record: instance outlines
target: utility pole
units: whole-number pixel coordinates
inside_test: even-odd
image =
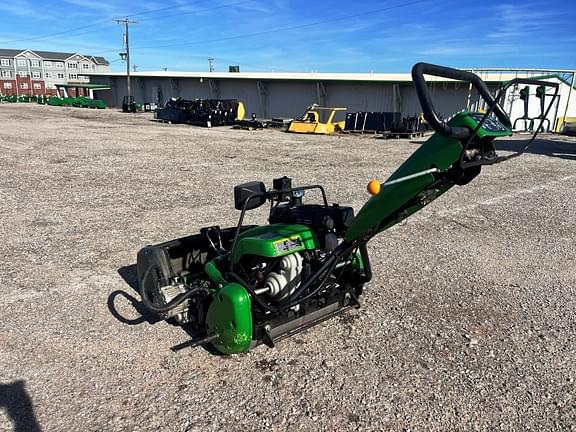
[[[214,66],[213,64],[214,58],[208,58],[209,66],[209,72],[214,72]]]
[[[129,37],[129,24],[138,24],[138,21],[130,21],[127,16],[125,19],[115,19],[117,24],[125,23],[125,32],[124,36],[125,52],[120,54],[121,58],[126,61],[127,69],[127,97],[131,96],[130,73],[130,60]]]

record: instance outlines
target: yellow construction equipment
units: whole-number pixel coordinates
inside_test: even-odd
[[[323,107],[313,104],[307,108],[305,113],[301,118],[293,120],[288,128],[288,132],[299,133],[322,134],[327,134],[329,135],[344,129],[345,120],[339,121],[333,121],[338,112],[346,112],[347,108]]]

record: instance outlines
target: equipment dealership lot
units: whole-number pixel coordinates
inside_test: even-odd
[[[234,226],[239,213],[233,208],[232,186],[257,179],[270,185],[273,178],[288,174],[298,184],[324,184],[330,201],[353,205],[357,211],[368,197],[365,188],[371,178],[385,179],[419,144],[413,141],[375,139],[353,135],[328,137],[286,134],[276,130],[250,131],[154,123],[150,114],[123,114],[113,110],[98,111],[22,104],[1,104],[0,109],[0,307],[0,431],[11,431],[17,423],[29,429],[37,423],[44,431],[377,430],[573,430],[576,424],[576,249],[576,139],[552,135],[538,140],[527,155],[487,168],[471,184],[453,189],[421,212],[369,243],[374,276],[363,297],[363,307],[281,342],[275,350],[262,346],[244,355],[218,356],[201,347],[174,352],[170,348],[189,339],[183,328],[140,315],[132,265],[141,246],[186,235],[208,225]],[[266,208],[249,213],[247,222],[265,222]],[[519,138],[502,142],[507,149],[518,145]]]

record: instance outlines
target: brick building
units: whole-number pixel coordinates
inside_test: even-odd
[[[109,72],[109,63],[104,57],[82,55],[77,53],[68,53],[30,50],[0,49],[0,95],[27,95],[56,94],[56,85],[63,84],[85,83],[89,81],[88,77],[83,76],[79,74],[90,72],[96,73],[100,72],[104,73]],[[74,90],[69,96],[75,96],[82,95],[83,90],[79,90],[80,94],[76,95]]]

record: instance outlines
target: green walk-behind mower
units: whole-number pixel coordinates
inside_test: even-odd
[[[328,203],[324,189],[318,185],[294,187],[288,177],[275,179],[270,190],[261,182],[245,183],[234,188],[235,208],[241,211],[237,226],[229,228],[214,226],[201,229],[200,233],[140,249],[136,259],[140,293],[145,307],[165,319],[187,327],[196,338],[173,349],[210,343],[218,352],[228,354],[245,352],[262,343],[272,347],[280,340],[358,306],[364,285],[370,281],[372,273],[366,246],[370,239],[421,209],[454,186],[467,184],[481,172],[482,166],[494,164],[521,154],[535,137],[521,151],[504,156],[496,155],[495,138],[512,136],[510,119],[499,103],[509,86],[520,83],[555,87],[558,93],[558,84],[527,79],[515,79],[503,86],[495,98],[484,82],[473,73],[419,62],[413,67],[412,76],[424,117],[435,132],[381,185],[370,184],[372,195],[355,217],[352,208]],[[460,111],[447,122],[441,122],[434,108],[424,74],[471,83],[487,105],[486,113]],[[256,226],[243,224],[245,213],[268,202],[270,206],[269,225]],[[316,188],[324,199],[318,204],[303,203],[305,192]]]

